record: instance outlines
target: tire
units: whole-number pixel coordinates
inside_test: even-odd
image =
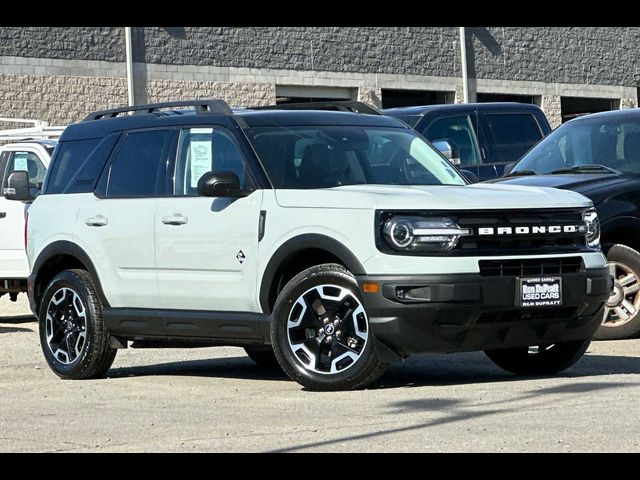
[[[108,337],[102,318],[102,308],[90,275],[87,271],[74,269],[64,271],[55,276],[46,289],[39,310],[39,326],[41,345],[46,360],[50,368],[62,379],[86,379],[102,377],[111,366],[118,351],[108,346]],[[84,340],[80,339],[84,331]],[[70,329],[68,335],[66,328]]]
[[[593,336],[595,340],[612,340],[634,338],[640,334],[640,256],[639,252],[625,245],[615,244],[607,253],[607,257],[616,277],[614,288],[614,293],[607,304],[607,311],[602,324]],[[636,292],[631,291],[635,288],[639,288]],[[626,279],[630,279],[630,283],[626,283]]]
[[[506,349],[486,350],[485,354],[498,366],[505,370],[518,375],[551,375],[567,369],[579,360],[587,350],[591,340],[587,339],[583,341],[564,342],[547,346],[539,346],[537,353],[529,353],[529,347]]]
[[[386,366],[378,357],[359,289],[355,277],[343,267],[336,264],[324,264],[307,269],[293,278],[280,293],[274,306],[271,324],[271,339],[275,354],[282,368],[288,376],[308,389],[318,391],[347,390],[363,388],[375,381],[384,373]]]
[[[256,348],[245,347],[245,352],[253,362],[262,367],[269,368],[279,368],[279,364],[277,359],[272,349]]]

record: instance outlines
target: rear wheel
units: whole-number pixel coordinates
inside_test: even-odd
[[[610,340],[632,338],[637,337],[640,332],[640,252],[624,245],[618,244],[612,247],[607,254],[610,270],[614,278],[614,289],[607,303],[607,313],[602,324],[595,334],[593,339],[602,340]]]
[[[508,349],[486,350],[486,354],[495,364],[503,369],[518,375],[549,375],[557,373],[570,367],[581,358],[586,351],[590,343],[590,338],[588,340]]]
[[[103,325],[101,305],[91,278],[87,271],[74,269],[64,271],[55,276],[45,291],[39,310],[39,326],[41,345],[46,360],[50,368],[60,377],[66,379],[84,379],[100,377],[106,373],[114,361],[117,350],[108,346],[108,336]]]
[[[368,317],[362,303],[359,289],[354,277],[342,266],[335,264],[327,264],[309,268],[296,276],[288,283],[279,295],[273,311],[271,327],[271,338],[275,354],[284,371],[300,384],[312,390],[344,390],[362,388],[378,379],[386,369],[376,353],[374,338],[370,331]]]

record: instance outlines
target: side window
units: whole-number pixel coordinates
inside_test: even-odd
[[[109,168],[106,192],[106,197],[149,197],[163,193],[164,177],[169,144],[171,137],[171,130],[157,130],[153,131],[135,132],[127,134]]]
[[[199,179],[206,173],[213,171],[229,171],[236,174],[240,182],[240,188],[244,189],[249,185],[248,174],[245,159],[231,135],[218,128],[208,128],[184,129],[180,131],[174,181],[174,194],[192,196],[197,194],[197,187]]]
[[[22,151],[15,151],[10,153],[7,164],[6,173],[4,180],[3,189],[7,187],[8,179],[11,172],[16,171],[28,171],[30,195],[34,197],[40,194],[46,173],[46,169],[38,155],[32,152]]]
[[[4,185],[7,162],[9,156],[9,152],[3,152],[1,153],[0,154],[0,197],[3,196],[4,189]]]
[[[488,142],[488,147],[491,153],[491,157],[494,162],[511,162],[516,161],[544,136],[543,135],[538,124],[533,115],[526,113],[508,113],[506,114],[486,114],[482,116],[485,129],[490,138]]]
[[[446,140],[458,147],[460,153],[461,165],[474,165],[478,164],[478,149],[476,137],[473,128],[471,120],[468,115],[457,116],[438,119],[431,123],[422,133],[428,140],[432,142],[436,140]]]
[[[59,143],[53,159],[51,163],[51,171],[48,178],[45,193],[48,194],[58,194],[63,192],[80,167],[98,144],[100,139],[89,139],[85,140],[69,141]]]

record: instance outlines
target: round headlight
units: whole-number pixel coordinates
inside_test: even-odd
[[[407,223],[393,220],[395,221],[388,222],[385,226],[384,232],[388,239],[396,246],[400,248],[408,247],[413,241],[412,227]]]

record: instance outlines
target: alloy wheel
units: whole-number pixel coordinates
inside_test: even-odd
[[[369,336],[367,315],[360,301],[349,289],[335,285],[323,284],[312,288],[300,295],[291,308],[287,324],[287,337],[290,348],[305,369],[322,374],[333,374],[344,371],[354,365],[363,353]]]
[[[640,279],[629,266],[619,262],[610,262],[609,267],[610,271],[614,278],[614,285],[613,290],[606,304],[608,312],[602,326],[609,327],[618,327],[627,323],[634,319],[640,309]]]
[[[47,346],[58,362],[68,365],[76,361],[81,354],[86,343],[86,331],[87,327],[86,314],[86,309],[80,297],[74,290],[65,287],[57,290],[50,300],[46,315],[46,334]]]

